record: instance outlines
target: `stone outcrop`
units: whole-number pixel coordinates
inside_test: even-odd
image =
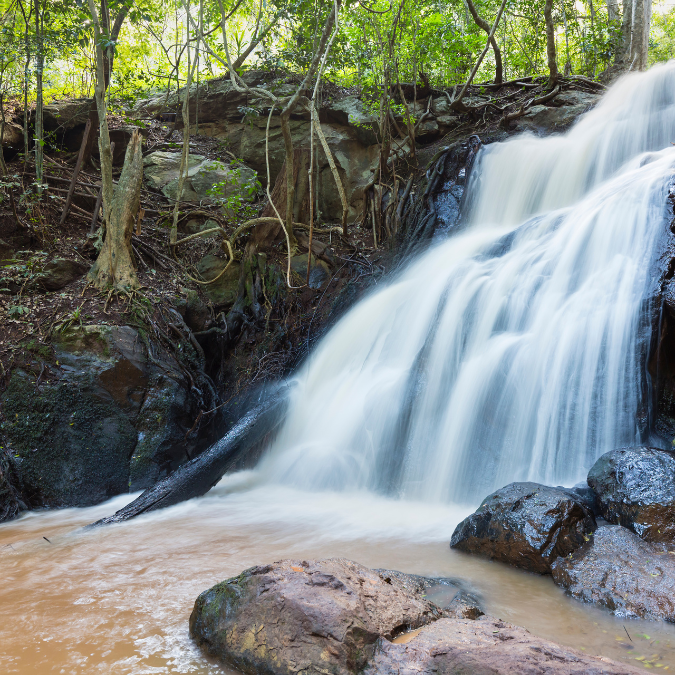
[[[534,636],[524,629],[490,617],[484,617],[476,621],[441,619],[408,636],[401,636],[401,642],[392,642],[385,639],[379,639],[372,659],[362,675],[637,675],[644,671],[605,658],[589,656],[581,652]]]
[[[118,494],[147,487],[189,459],[195,451],[195,441],[183,440],[193,421],[188,385],[177,364],[167,357],[155,357],[156,364],[149,359],[141,336],[134,328],[84,324],[55,335],[53,356],[15,370],[1,399],[4,419],[3,432],[8,442],[14,471],[19,477],[26,500],[35,506],[63,507],[92,505]]]
[[[372,114],[367,111],[361,101],[353,96],[339,101],[327,101],[319,112],[323,131],[334,158],[344,186],[350,207],[348,221],[353,222],[361,215],[363,208],[364,188],[370,184],[379,160],[379,147]],[[268,109],[264,101],[253,99],[233,88],[229,79],[213,80],[199,89],[199,133],[221,139],[226,142],[230,150],[248,166],[255,170],[262,184],[267,183],[266,148],[265,141]],[[342,211],[340,196],[323,149],[318,149],[318,190],[319,210],[325,220],[334,220]],[[271,183],[275,183],[284,163],[285,149],[278,114],[272,116],[270,127],[269,152]],[[282,95],[293,92],[296,86],[285,83],[283,79],[275,80],[268,74],[250,71],[243,76],[250,86],[265,86],[275,93]],[[139,116],[157,115],[167,109],[173,111],[178,110],[178,101],[175,95],[170,96],[166,107],[164,94],[157,95],[140,103],[136,111]],[[292,116],[290,123],[295,148],[310,149],[310,125],[308,116],[304,113]],[[196,86],[191,95],[193,107],[197,92]]]
[[[600,95],[576,91],[561,92],[550,102],[546,105],[534,105],[521,117],[516,119],[514,125],[517,131],[530,131],[541,134],[546,134],[565,131],[584,113],[591,109],[600,100]]]
[[[531,635],[525,630],[486,616],[477,620],[450,618],[423,595],[439,581],[388,570],[371,570],[343,558],[315,561],[288,560],[250,569],[200,594],[190,618],[190,634],[203,648],[229,666],[251,675],[289,675],[301,672],[329,673],[333,675],[438,673],[474,675],[504,674],[635,675],[641,671],[603,658],[591,657]]]
[[[558,559],[552,566],[553,580],[571,595],[581,601],[601,605],[618,616],[665,620],[675,623],[675,555],[643,540],[626,528],[619,526],[601,526],[591,535],[589,541],[570,556]]]
[[[188,169],[182,191],[181,200],[193,202],[210,202],[214,200],[213,188],[220,184],[218,196],[226,199],[235,195],[246,201],[251,201],[255,196],[256,172],[248,167],[239,165],[235,167],[222,162],[208,159],[201,155],[192,154],[188,156]],[[177,152],[156,151],[146,156],[143,161],[145,179],[149,186],[162,191],[165,196],[173,200],[177,198],[181,155]]]
[[[591,511],[584,502],[567,490],[549,487],[533,483],[512,483],[490,495],[484,500],[478,510],[459,524],[453,534],[450,547],[510,564],[540,574],[550,573],[552,563],[560,556],[566,556],[583,544],[586,538],[597,526]]]
[[[660,449],[643,447],[614,450],[601,456],[592,467],[588,475],[588,483],[597,495],[601,514],[604,519],[630,529],[647,541],[675,544],[675,454]]]
[[[190,634],[213,655],[246,673],[293,673],[315,664],[332,674],[359,672],[372,656],[377,640],[382,636],[392,639],[402,631],[419,627],[441,616],[439,608],[406,589],[393,575],[385,577],[356,563],[341,558],[321,561],[286,561],[247,570],[240,575],[215,586],[198,597],[190,621]]]

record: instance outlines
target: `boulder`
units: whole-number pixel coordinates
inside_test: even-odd
[[[235,302],[238,293],[240,272],[240,264],[235,260],[216,282],[202,286],[202,290],[215,307],[225,307],[230,306]],[[210,280],[216,278],[227,265],[227,260],[210,254],[203,257],[196,266],[202,280]]]
[[[604,519],[630,529],[647,541],[675,544],[675,454],[655,448],[642,447],[616,450],[604,454],[595,462],[588,475],[588,483],[597,495],[601,514]]]
[[[11,121],[6,121],[5,124],[1,141],[2,148],[9,148],[13,150],[21,150],[24,146],[24,142],[23,127]]]
[[[329,280],[331,275],[329,266],[322,260],[317,260],[312,254],[309,281],[309,287],[313,289],[319,289]],[[291,257],[291,269],[304,280],[307,276],[308,254],[302,254]]]
[[[301,672],[337,675],[416,674],[479,675],[539,675],[545,673],[565,675],[636,675],[642,671],[602,658],[589,656],[535,637],[523,629],[486,616],[477,620],[450,618],[426,597],[441,581],[388,570],[371,570],[343,558],[315,561],[288,560],[250,569],[200,594],[190,618],[190,633],[197,643],[230,667],[251,675],[289,675]]]
[[[210,317],[210,313],[208,307],[201,299],[196,290],[188,290],[184,315],[185,322],[192,331],[203,331]]]
[[[321,110],[321,116],[345,126],[350,126],[355,129],[357,138],[365,145],[372,145],[378,142],[376,131],[378,127],[378,117],[367,110],[362,100],[355,96],[349,96],[338,101],[329,101],[324,104]]]
[[[17,487],[18,480],[12,465],[11,459],[7,450],[0,448],[0,523],[10,520],[17,516],[19,513],[27,508],[21,499],[20,495],[20,491]]]
[[[562,93],[546,105],[539,105],[533,106],[521,117],[515,120],[515,126],[518,131],[533,131],[539,133],[550,133],[563,131],[570,127],[581,115],[589,110],[596,104],[600,97],[599,95],[589,94],[582,92],[571,91]]]
[[[206,219],[208,220],[194,218],[196,219],[190,219],[183,224],[179,224],[179,228],[187,235],[194,234],[219,227],[218,222],[212,219]]]
[[[382,637],[377,643],[374,654],[366,668],[362,671],[364,675],[638,675],[642,670],[601,657],[590,656],[576,650],[533,636],[526,629],[489,617],[483,617],[475,621],[443,618],[392,642]]]
[[[435,119],[426,119],[420,123],[415,135],[416,140],[423,143],[431,141],[439,135],[439,125]]]
[[[380,637],[391,639],[403,631],[417,628],[441,616],[436,606],[408,590],[396,577],[384,575],[343,558],[318,561],[301,561],[287,560],[250,569],[201,593],[190,618],[190,635],[207,651],[232,667],[251,674],[263,673],[290,674],[315,666],[335,675],[359,672],[368,662]]]
[[[37,287],[50,291],[58,290],[68,285],[80,277],[88,271],[91,265],[85,264],[80,261],[60,258],[56,258],[46,264],[41,273],[37,275],[36,282]]]
[[[137,488],[167,474],[194,454],[196,441],[184,439],[194,420],[188,387],[177,363],[160,353],[149,359],[141,336],[134,328],[99,325],[73,326],[53,337],[54,357],[41,353],[41,361],[29,362],[13,372],[7,388],[0,397],[5,421],[3,430],[24,498],[34,506],[62,507],[92,505],[129,490],[130,483]]]
[[[251,190],[254,186],[256,179],[256,172],[248,167],[241,165],[235,167],[222,162],[208,159],[201,155],[192,154],[188,156],[188,172],[184,183],[181,200],[196,202],[215,200],[212,191],[215,185],[222,185],[218,196],[226,198],[236,195],[247,201],[251,201],[255,195]],[[175,200],[177,196],[179,180],[179,173],[181,157],[180,153],[157,151],[146,156],[143,161],[145,179],[150,186],[161,191],[166,197]]]
[[[553,580],[572,596],[584,602],[597,604],[605,607],[618,616],[665,620],[675,623],[675,555],[645,541],[624,527],[611,525],[599,527],[582,547],[569,556],[559,558],[552,566]]]
[[[79,99],[66,99],[51,102],[43,107],[43,120],[45,130],[62,134],[79,126],[84,126],[89,118],[89,113],[91,106],[91,99],[85,98]]]
[[[560,556],[565,556],[580,547],[596,526],[593,514],[586,504],[573,494],[563,489],[549,487],[530,482],[510,484],[490,495],[483,501],[478,510],[459,524],[452,535],[451,547],[463,551],[476,554],[534,572],[546,574],[551,572],[551,564]]]

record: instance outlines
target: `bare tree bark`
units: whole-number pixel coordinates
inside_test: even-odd
[[[128,291],[139,287],[132,256],[131,239],[137,214],[140,206],[140,194],[143,173],[142,158],[142,139],[139,131],[135,130],[127,148],[124,165],[112,202],[105,240],[102,248],[96,261],[89,272],[89,278],[97,287],[102,289],[111,287],[119,291]]]
[[[43,23],[44,11],[40,13],[40,0],[35,0],[36,56],[36,98],[35,137],[35,165],[36,181],[38,185],[37,191],[40,195],[42,191],[43,175],[44,136],[43,113],[43,76],[44,64]]]
[[[617,62],[630,70],[645,70],[648,64],[649,37],[652,8],[652,0],[624,0],[623,5],[622,38],[621,48],[617,51]]]
[[[494,54],[495,60],[495,84],[501,84],[503,80],[503,68],[501,54],[500,50],[494,35],[490,39]],[[472,0],[466,0],[467,6],[476,24],[490,36],[490,26],[478,13]]]
[[[552,16],[553,0],[546,0],[544,8],[544,13],[546,28],[547,50],[547,55],[549,71],[549,78],[547,88],[551,89],[555,88],[559,77],[556,58],[555,37],[555,30]]]
[[[108,222],[113,194],[112,167],[112,155],[110,144],[109,132],[107,123],[105,94],[106,88],[105,62],[101,43],[102,33],[98,13],[93,0],[88,0],[90,12],[91,12],[94,31],[96,62],[96,74],[95,97],[99,127],[99,145],[101,165],[102,188],[104,215],[103,221],[105,226]]]

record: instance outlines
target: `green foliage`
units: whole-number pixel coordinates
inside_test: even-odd
[[[208,195],[221,206],[226,216],[233,221],[249,219],[256,215],[257,209],[251,203],[260,192],[262,188],[261,183],[254,177],[243,180],[239,160],[233,160],[230,165],[230,172],[224,181],[217,183],[208,191]]]

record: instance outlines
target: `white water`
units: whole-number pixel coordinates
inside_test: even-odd
[[[468,187],[471,200],[465,229],[417,259],[400,277],[356,306],[327,336],[298,377],[290,413],[277,442],[259,466],[262,479],[312,490],[367,490],[419,500],[476,503],[492,490],[514,480],[533,480],[551,484],[572,484],[583,479],[596,457],[613,448],[641,441],[638,411],[647,405],[646,345],[651,331],[645,297],[656,241],[664,233],[667,190],[675,159],[675,61],[624,78],[568,134],[543,139],[528,135],[488,147],[480,153]]]

